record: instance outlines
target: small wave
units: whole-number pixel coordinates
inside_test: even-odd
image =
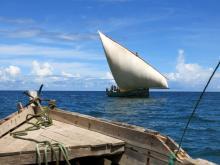
[[[207,118],[199,116],[194,116],[194,120],[197,121],[202,122],[200,121],[205,122],[213,122],[211,123],[216,122],[220,122],[212,118]]]
[[[211,132],[215,132],[218,130],[214,128],[197,127],[189,127],[189,130],[194,131],[205,131],[210,133]]]
[[[215,122],[219,122],[216,120],[211,119],[213,118],[206,118],[199,116],[194,116],[192,119],[192,121],[197,122],[213,122],[211,123]],[[188,120],[190,116],[188,115],[184,115],[186,116],[178,116],[170,117],[170,119],[175,119],[180,120],[178,119],[184,120]]]
[[[213,156],[220,156],[220,149],[214,149],[207,147],[208,148],[204,148],[203,150],[197,152],[196,154],[198,154],[200,156],[210,156],[208,155]]]

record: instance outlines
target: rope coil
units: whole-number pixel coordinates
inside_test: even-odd
[[[43,100],[44,101],[49,101],[48,106],[42,107],[40,102],[43,101],[38,97],[34,97],[36,98],[30,97],[32,98],[28,104],[28,105],[32,104],[36,105],[34,106],[39,109],[39,113],[35,114],[27,114],[25,122],[30,125],[32,125],[29,127],[24,129],[24,130],[13,132],[10,133],[11,136],[15,138],[34,142],[36,143],[36,150],[37,160],[36,160],[38,165],[41,165],[42,160],[41,156],[40,147],[44,147],[43,151],[44,155],[44,159],[45,165],[48,165],[48,151],[50,151],[53,156],[51,157],[53,158],[54,155],[56,161],[56,165],[59,165],[59,157],[58,153],[61,153],[67,165],[72,165],[69,161],[68,152],[66,148],[63,144],[59,143],[52,143],[49,141],[40,141],[36,139],[24,137],[29,134],[27,133],[30,131],[39,130],[39,129],[51,126],[53,123],[52,119],[49,115],[50,110],[55,108],[56,106],[55,100]],[[36,119],[36,122],[30,122],[31,119]],[[26,95],[31,96],[29,94],[25,93]],[[42,85],[41,88],[39,89],[42,89]]]

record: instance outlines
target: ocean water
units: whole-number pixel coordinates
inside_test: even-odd
[[[192,111],[192,108],[200,93],[194,92],[151,92],[150,98],[111,98],[106,96],[104,92],[81,92],[75,91],[65,92],[45,91],[43,93],[43,97],[57,100],[57,106],[63,109],[70,111],[78,112],[96,117],[133,124],[158,131],[171,137],[178,143],[186,123]],[[214,162],[220,164],[220,93],[209,92],[205,94],[189,127],[183,142],[183,148],[194,158],[200,157]],[[0,118],[2,118],[17,110],[16,109],[16,103],[20,101],[27,104],[27,98],[22,93],[22,91],[0,91]]]

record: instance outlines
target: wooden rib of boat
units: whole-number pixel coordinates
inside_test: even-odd
[[[28,132],[27,138],[32,138],[40,140],[47,140],[51,142],[58,142],[63,144],[67,148],[69,157],[71,164],[75,164],[79,165],[88,164],[106,165],[110,164],[127,165],[168,165],[172,156],[178,148],[176,143],[169,137],[162,135],[158,132],[140,127],[112,121],[104,120],[78,113],[65,111],[57,108],[50,111],[50,116],[53,120],[53,126],[42,128],[38,130]],[[13,138],[9,133],[21,130],[27,127],[26,116],[29,114],[35,114],[37,106],[30,105],[24,108],[21,105],[18,111],[0,121],[0,164],[37,164],[36,143],[31,141]],[[192,164],[202,165],[201,161],[192,159],[182,148],[176,156],[175,165]],[[48,162],[54,162],[55,160],[49,151],[47,156]],[[41,157],[44,157],[44,149],[40,149],[40,153]],[[60,155],[59,159],[61,162],[65,159]]]

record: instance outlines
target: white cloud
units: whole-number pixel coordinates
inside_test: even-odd
[[[60,69],[56,67],[53,63],[41,63],[37,61],[32,61],[32,68],[29,73],[32,73],[28,75],[21,74],[21,69],[16,66],[9,66],[4,68],[0,68],[0,89],[8,90],[15,89],[20,90],[37,89],[42,82],[45,86],[45,90],[105,90],[105,88],[110,86],[113,82],[112,81],[110,72],[104,72],[96,74],[95,73],[96,77],[92,77],[92,76],[88,74],[86,75],[82,75],[73,71],[69,72],[63,68],[64,70],[60,73]],[[79,70],[81,69],[76,68]],[[106,77],[102,78],[99,77]]]
[[[69,78],[73,77],[71,78],[79,78],[80,76],[80,74],[79,73],[75,74],[70,73],[63,71],[62,70],[61,75],[65,77]]]
[[[176,68],[175,72],[168,73],[167,76],[169,80],[171,83],[174,82],[178,84],[183,87],[186,86],[190,89],[192,87],[196,87],[196,88],[204,86],[204,83],[207,81],[211,74],[213,70],[213,68],[206,68],[196,63],[186,63],[185,60],[184,54],[184,50],[181,49],[180,51],[179,49],[177,61]],[[218,73],[215,76],[216,79],[219,76]]]
[[[19,75],[21,72],[19,67],[11,65],[12,66],[10,66],[7,68],[5,68],[5,73],[9,75],[14,77]]]
[[[16,66],[11,65],[5,68],[0,68],[0,80],[3,81],[13,81],[15,80],[20,76],[21,72],[20,68]]]
[[[111,85],[115,85],[116,83],[113,76],[111,72],[107,71],[103,77],[99,78],[100,79],[99,82],[100,80],[105,81],[106,85],[105,87],[110,87]]]
[[[114,79],[111,72],[110,73],[109,71],[104,74],[106,75],[100,78],[103,79],[114,80]]]
[[[1,44],[0,47],[0,55],[6,56],[5,55],[13,57],[20,56],[28,56],[32,55],[42,57],[42,56],[45,57],[45,56],[55,59],[53,58],[65,59],[63,58],[73,59],[94,60],[103,60],[104,58],[104,56],[96,53],[97,54],[90,52],[85,52],[84,50],[80,50],[72,47],[70,48],[62,48],[56,47],[58,48],[46,46],[38,46],[29,44],[25,44],[11,45]]]
[[[70,33],[55,31],[50,31],[40,28],[30,28],[24,29],[26,28],[20,28],[22,29],[10,30],[0,29],[0,36],[12,38],[25,38],[30,39],[28,38],[34,39],[38,41],[45,40],[47,40],[51,42],[57,42],[57,40],[60,42],[70,42],[82,40],[86,40],[86,41],[90,40],[94,40],[98,38],[97,34],[91,33]]]
[[[111,72],[107,72],[106,74],[106,78],[108,79],[112,79],[110,80],[114,79],[112,73]]]
[[[67,77],[73,77],[73,74],[65,72],[66,71],[62,71],[61,74],[62,76]]]
[[[40,34],[40,30],[36,29],[29,29],[27,30],[23,30],[7,31],[2,31],[0,34],[4,35],[11,38],[26,38],[35,37],[39,35]]]
[[[41,64],[37,61],[33,61],[32,64],[32,74],[37,76],[42,77],[50,76],[53,74],[52,70],[53,72],[53,67],[48,63],[46,62]]]
[[[33,19],[25,18],[12,18],[4,17],[0,16],[0,22],[14,24],[25,24],[23,25],[29,24],[33,24],[35,21]]]

